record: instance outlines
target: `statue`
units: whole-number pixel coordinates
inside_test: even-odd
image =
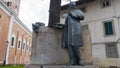
[[[70,5],[70,12],[69,12],[65,22],[65,25],[61,24],[58,23],[58,24],[53,25],[53,27],[56,27],[61,29],[62,27],[63,29],[62,42],[62,46],[63,48],[67,48],[69,53],[70,59],[70,65],[84,65],[82,61],[79,49],[79,47],[82,47],[83,45],[82,38],[82,34],[80,20],[83,20],[84,18],[84,16],[82,12],[80,11],[82,10],[76,10],[75,8],[75,4],[76,6],[75,2],[71,2]]]
[[[78,48],[83,46],[82,38],[82,34],[80,20],[83,20],[84,19],[84,15],[83,14],[80,10],[76,10],[75,8],[75,4],[76,3],[72,2],[70,4],[70,11],[66,19],[64,29],[62,40],[62,46],[66,48],[68,48],[69,53],[70,57],[70,64],[73,65],[83,65],[83,64],[79,50],[80,49]]]
[[[40,22],[36,22],[35,24],[32,24],[33,31],[36,33],[40,32],[39,31],[39,27],[41,26],[45,26],[45,24]]]

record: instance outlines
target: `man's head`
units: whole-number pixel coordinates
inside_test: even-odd
[[[74,2],[70,2],[70,6],[69,4],[70,9],[75,9],[76,7],[76,3]]]

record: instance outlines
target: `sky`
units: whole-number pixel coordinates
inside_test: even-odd
[[[45,23],[47,26],[48,22],[48,19],[49,15],[48,17],[49,14],[48,9],[49,11],[49,6],[50,0],[21,0],[20,9],[19,13],[19,17],[24,24],[32,31],[32,23],[39,22]],[[69,0],[67,0],[67,2],[64,0],[62,1],[62,5],[65,4],[69,3]],[[77,0],[73,0],[71,1],[75,1]]]

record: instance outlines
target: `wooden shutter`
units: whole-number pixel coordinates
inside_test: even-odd
[[[104,25],[105,31],[105,35],[113,35],[114,34],[113,29],[113,25],[111,21],[109,22],[105,22]]]

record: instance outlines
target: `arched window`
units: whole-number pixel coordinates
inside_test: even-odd
[[[25,39],[23,42],[22,51],[25,51],[26,43]]]
[[[21,48],[21,38],[19,38],[18,41],[17,49],[20,50]]]
[[[15,43],[15,34],[12,34],[11,41],[11,47],[14,47]]]

